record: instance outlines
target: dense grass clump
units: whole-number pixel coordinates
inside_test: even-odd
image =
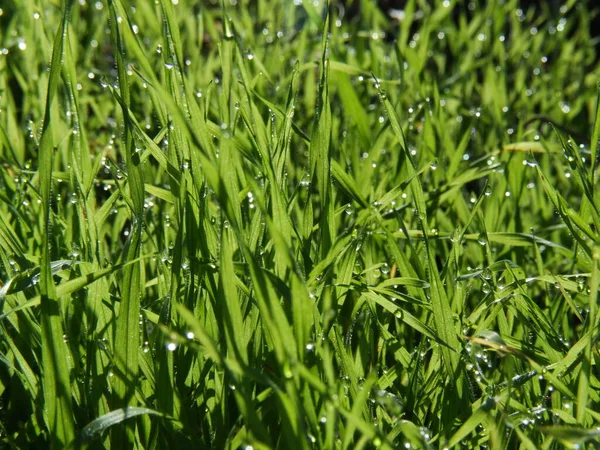
[[[224,2],[89,0],[72,1],[5,0],[0,8],[0,369],[0,448],[113,448],[176,449],[518,448],[598,447],[600,416],[599,346],[600,208],[597,165],[600,134],[598,40],[590,35],[593,2],[569,1],[555,8],[520,9],[517,0],[471,2],[410,0],[394,20],[368,0],[343,3],[315,1],[228,0]]]

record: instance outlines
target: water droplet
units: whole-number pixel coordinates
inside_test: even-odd
[[[480,245],[484,246],[488,244],[488,239],[485,233],[483,232],[481,233],[480,233],[477,240]]]
[[[168,342],[166,345],[166,349],[171,352],[175,351],[177,348],[177,344],[173,342]]]
[[[172,55],[170,56],[169,56],[165,62],[165,68],[169,70],[173,69],[175,66],[175,59]]]
[[[523,161],[523,165],[528,165],[528,166],[533,168],[537,166],[538,165],[532,153],[530,152],[527,158]]]

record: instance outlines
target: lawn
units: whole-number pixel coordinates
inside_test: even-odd
[[[536,9],[512,1],[409,0],[391,15],[368,0],[327,4],[322,0],[251,1],[5,0],[0,5],[0,449],[259,449],[464,448],[517,449],[600,448],[600,312],[600,189],[598,179],[600,40],[589,25],[598,12],[593,1],[542,2]]]

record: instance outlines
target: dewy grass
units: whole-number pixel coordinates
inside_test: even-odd
[[[369,1],[352,3],[239,1],[72,2],[7,1],[0,10],[0,448],[262,448],[546,448],[598,446],[600,419],[599,351],[600,215],[597,162],[600,131],[598,38],[590,35],[593,1],[524,9],[516,0],[489,2],[408,1],[397,22]]]

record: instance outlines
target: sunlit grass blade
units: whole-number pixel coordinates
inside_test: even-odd
[[[592,337],[598,325],[598,292],[600,285],[600,251],[599,247],[595,247],[594,262],[590,281],[589,304],[589,313],[587,327],[588,334],[580,342],[584,341],[586,345],[581,364],[581,369],[578,382],[576,418],[579,424],[589,426],[592,422],[587,420],[586,414],[589,400],[590,379],[592,376],[593,353],[596,346]]]
[[[71,449],[79,448],[84,445],[89,444],[96,439],[98,439],[103,432],[109,428],[121,424],[126,420],[134,418],[141,415],[150,415],[164,418],[163,414],[149,408],[133,407],[127,407],[122,409],[112,411],[95,419],[84,427],[78,434],[79,435],[64,448]]]
[[[598,158],[599,153],[600,137],[600,81],[596,88],[596,112],[594,120],[593,125],[590,144],[591,150],[591,168],[589,176],[589,182],[591,186],[596,186],[596,178],[595,174],[599,163]]]
[[[310,153],[310,173],[314,183],[317,187],[319,203],[313,206],[313,211],[319,210],[319,220],[320,240],[319,244],[321,257],[325,257],[335,238],[333,213],[334,209],[330,177],[331,141],[331,108],[329,96],[329,61],[326,57],[327,53],[327,41],[329,21],[329,15],[326,16],[323,27],[322,52],[320,67],[319,96],[311,138]]]
[[[42,341],[42,360],[44,368],[42,381],[44,393],[45,413],[52,448],[61,448],[74,438],[74,422],[68,364],[67,365],[68,350],[62,343],[63,332],[61,307],[57,296],[51,269],[51,257],[52,215],[51,211],[52,193],[52,178],[54,143],[52,115],[53,103],[58,90],[67,41],[70,16],[73,2],[68,0],[64,5],[62,21],[57,31],[51,64],[46,102],[44,126],[40,142],[39,156],[40,190],[44,214],[44,227],[45,241],[43,246],[40,270],[40,290],[42,315],[41,319]]]
[[[116,376],[112,386],[114,398],[113,407],[136,406],[135,388],[139,370],[138,357],[138,350],[140,342],[139,319],[141,297],[143,293],[143,279],[142,270],[139,264],[134,264],[124,268],[120,307],[116,322],[116,330],[114,346],[114,359],[116,367]],[[129,113],[128,109],[122,109],[124,120],[124,150],[126,164],[129,196],[131,200],[132,227],[127,246],[125,261],[136,259],[140,254],[140,249],[144,217],[144,187],[140,156],[136,153],[133,138],[134,133],[129,124],[128,117]],[[114,1],[110,0],[108,4],[111,16],[111,35],[116,48],[116,63],[121,97],[125,105],[130,104],[130,89],[127,79],[126,55],[120,25],[122,20]],[[126,427],[113,428],[112,443],[115,448],[126,448],[133,444],[135,423],[129,422]]]

